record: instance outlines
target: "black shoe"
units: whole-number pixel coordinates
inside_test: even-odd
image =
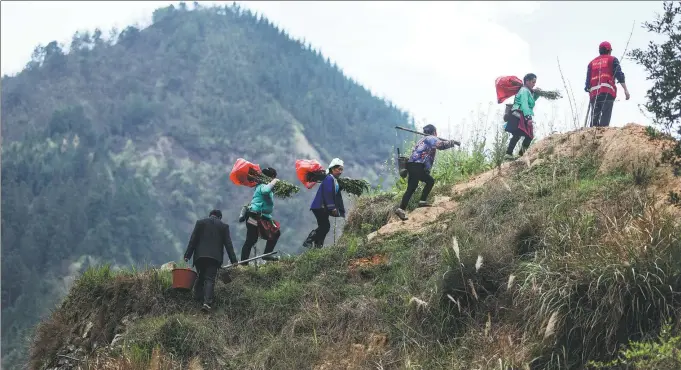
[[[406,215],[405,211],[400,208],[396,208],[394,212],[402,221],[406,221],[408,218]]]
[[[279,261],[279,256],[269,255],[267,256],[262,257],[263,260],[268,261]]]
[[[316,235],[316,229],[310,232],[310,233],[304,242],[303,245],[304,248],[310,248],[314,246],[314,238]]]
[[[208,312],[212,310],[211,306],[205,303],[204,303],[201,309],[204,312]]]
[[[432,205],[432,204],[426,201],[419,201],[418,203],[418,207],[431,207]]]

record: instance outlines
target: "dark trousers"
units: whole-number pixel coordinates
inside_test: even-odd
[[[215,282],[218,270],[220,267],[219,261],[211,258],[207,258],[200,258],[194,263],[198,273],[198,278],[194,285],[194,298],[200,301],[202,300],[204,304],[212,305],[214,300],[214,292]]]
[[[257,243],[259,236],[259,232],[258,227],[248,223],[246,224],[247,232],[247,236],[241,251],[241,261],[248,259],[250,255],[252,247]],[[267,240],[264,253],[269,253],[273,251],[278,241],[279,236],[278,232],[271,240]],[[244,265],[248,265],[249,261],[242,264]]]
[[[520,154],[521,155],[526,151],[530,144],[532,140],[527,137],[523,135],[513,135],[509,142],[507,149],[506,154],[511,155],[513,155],[513,152],[520,138],[524,138],[521,149]]]
[[[422,192],[420,200],[422,201],[426,201],[428,196],[434,185],[435,180],[426,170],[424,164],[421,163],[407,162],[406,167],[408,174],[408,182],[407,189],[404,194],[400,205],[400,209],[405,210],[412,196],[418,187],[419,182],[424,182],[425,186]]]
[[[595,99],[590,102],[592,106],[592,112],[591,127],[608,127],[610,122],[611,117],[615,99],[613,96],[607,93],[602,93],[597,95]]]
[[[330,230],[330,215],[327,209],[311,209],[317,221],[318,227],[309,234],[305,244],[308,244],[314,242],[317,247],[322,247],[324,243],[325,239],[327,235]]]

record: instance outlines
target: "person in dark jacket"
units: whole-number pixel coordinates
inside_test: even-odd
[[[184,257],[185,262],[193,257],[193,266],[195,266],[198,272],[198,278],[194,286],[194,298],[200,301],[203,300],[202,310],[209,311],[213,303],[215,282],[218,270],[222,266],[224,256],[223,247],[227,252],[231,263],[235,265],[238,261],[236,257],[230,235],[229,226],[221,221],[222,215],[221,210],[211,210],[209,217],[197,221],[192,232]]]
[[[435,182],[434,178],[430,175],[430,171],[434,162],[437,150],[443,150],[451,148],[456,145],[454,141],[445,141],[437,138],[437,131],[435,126],[429,124],[424,127],[423,131],[427,136],[421,139],[417,142],[407,163],[406,167],[408,174],[408,184],[399,206],[394,212],[403,221],[408,219],[405,211],[412,196],[418,187],[419,182],[424,182],[425,186],[422,192],[418,207],[427,207],[431,205],[426,201],[428,196],[433,187]]]
[[[310,209],[317,220],[318,227],[309,234],[303,246],[307,248],[311,247],[322,248],[326,237],[330,229],[330,224],[329,217],[345,217],[345,210],[341,193],[342,189],[337,180],[343,172],[343,161],[338,158],[334,158],[331,162],[328,169],[328,174],[322,182],[311,205]]]

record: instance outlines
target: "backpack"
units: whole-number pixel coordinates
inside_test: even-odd
[[[239,217],[238,222],[240,223],[245,222],[248,217],[248,212],[250,208],[250,202],[249,204],[242,206]]]
[[[505,111],[503,117],[504,122],[508,122],[508,121],[510,118],[512,112],[512,108],[513,104],[506,104],[505,109]]]

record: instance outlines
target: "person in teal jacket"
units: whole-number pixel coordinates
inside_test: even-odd
[[[254,193],[246,215],[246,220],[247,236],[241,251],[241,261],[249,258],[252,247],[257,243],[259,237],[267,240],[264,253],[269,253],[273,251],[276,245],[280,235],[279,223],[272,218],[272,214],[274,206],[274,196],[273,191],[274,185],[278,182],[276,169],[271,168],[266,168],[262,170],[262,174],[273,179],[269,184],[260,184],[256,185]],[[264,256],[262,260],[279,260],[274,256]],[[248,265],[248,262],[242,262],[241,265]]]
[[[519,155],[522,156],[529,146],[534,137],[533,130],[533,118],[534,114],[533,110],[536,101],[539,97],[534,90],[536,84],[537,76],[532,73],[528,73],[523,80],[524,84],[515,96],[510,116],[506,124],[505,131],[509,132],[512,136],[509,142],[506,153],[506,160],[514,160],[513,152],[520,138],[524,138]]]

